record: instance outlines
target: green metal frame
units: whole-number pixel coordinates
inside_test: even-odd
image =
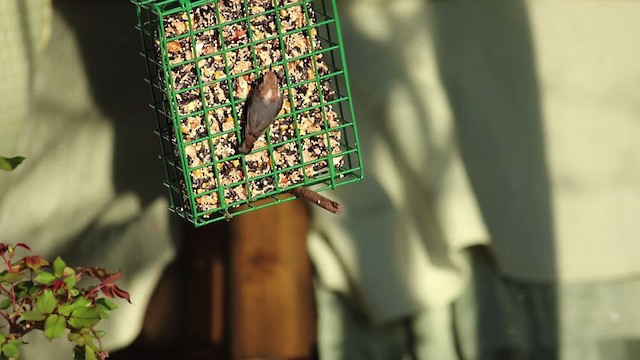
[[[360,145],[357,132],[339,19],[335,0],[303,0],[282,6],[283,0],[274,0],[274,9],[251,15],[248,7],[251,0],[242,0],[246,16],[221,23],[217,0],[132,0],[136,7],[143,48],[153,100],[151,107],[155,110],[167,179],[166,184],[170,190],[170,208],[179,215],[199,226],[223,219],[231,213],[237,215],[294,199],[283,195],[294,187],[317,185],[314,190],[321,191],[362,180],[363,172]],[[281,49],[281,59],[271,65],[284,67],[286,83],[282,90],[291,103],[291,112],[280,117],[293,116],[296,138],[273,144],[269,130],[266,135],[269,158],[274,165],[273,149],[295,141],[300,155],[300,163],[294,166],[277,169],[273,166],[267,174],[247,178],[248,169],[243,155],[237,154],[221,159],[215,159],[213,139],[232,132],[241,140],[238,111],[244,100],[235,99],[231,79],[251,73],[257,74],[266,67],[258,67],[255,45],[278,38]],[[172,83],[171,70],[180,66],[221,55],[224,60],[225,77],[205,83],[202,79],[199,66],[195,66],[198,86],[176,91]],[[247,27],[248,44],[227,48],[222,31],[223,27],[242,22],[250,24],[251,19],[267,15],[274,15],[278,35],[257,41],[252,40],[251,26]],[[217,21],[213,27],[195,30],[191,15],[187,17],[189,29],[186,33],[171,37],[166,37],[164,23],[166,17],[192,10],[207,4],[215,4]],[[296,109],[290,89],[315,82],[319,92],[325,79],[331,79],[337,98],[326,102],[318,95],[320,104],[302,109]],[[285,47],[285,36],[302,31],[310,33],[313,28],[323,46],[317,49],[314,42],[310,40],[310,53],[289,59]],[[211,133],[206,113],[227,106],[231,107],[235,128],[214,134]],[[324,136],[329,150],[327,156],[310,162],[304,162],[301,148],[303,140],[314,136]],[[282,33],[279,10],[301,5],[304,10],[307,26]],[[211,191],[195,194],[192,186],[190,172],[207,167],[213,167],[217,187]],[[202,115],[208,136],[190,141],[184,141],[180,128],[181,120],[187,117]],[[297,123],[298,114],[320,108],[325,126],[321,131],[301,135]],[[166,43],[190,37],[194,58],[170,65]],[[189,145],[207,140],[211,151],[211,163],[189,168],[185,149]],[[196,34],[217,28],[221,50],[213,54],[199,56],[196,50]],[[231,75],[229,70],[228,53],[246,47],[251,47],[252,67],[249,71]],[[206,106],[204,86],[227,81],[230,103],[210,108]],[[315,77],[292,85],[287,63],[306,58],[311,58]],[[179,94],[198,89],[200,93],[203,108],[189,115],[180,115],[176,98]],[[223,186],[217,164],[238,159],[241,165],[244,177],[241,181]],[[301,168],[304,181],[282,189],[278,183],[278,174]],[[274,177],[274,190],[258,196],[252,196],[249,182]],[[196,198],[217,193],[220,207],[204,212],[197,212]],[[225,202],[224,190],[244,186],[247,192],[247,199],[232,203]],[[308,178],[305,167],[326,160],[328,172]],[[341,152],[334,155],[331,150],[330,132],[341,131]],[[331,106],[340,118],[340,126],[329,127],[326,112],[326,106]],[[318,74],[318,55],[322,55],[323,60],[332,71],[323,76]],[[344,159],[344,164],[337,169],[333,161],[338,155]],[[315,18],[311,18],[308,4],[314,7]]]

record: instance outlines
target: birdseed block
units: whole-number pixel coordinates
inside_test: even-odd
[[[165,163],[172,210],[198,226],[246,212],[293,199],[287,192],[295,187],[316,185],[313,190],[320,191],[363,179],[361,158],[335,1],[288,0],[132,0],[136,5],[148,75],[161,142],[162,158]],[[244,137],[246,101],[265,72],[276,72],[280,79],[280,90],[284,97],[283,106],[266,133],[258,138],[249,154],[243,155],[237,150]]]

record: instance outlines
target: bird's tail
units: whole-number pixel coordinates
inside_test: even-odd
[[[252,134],[246,132],[245,137],[245,138],[239,149],[238,149],[240,153],[247,154],[252,150],[254,143],[257,139],[257,137]]]

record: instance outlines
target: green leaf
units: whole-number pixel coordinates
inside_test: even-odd
[[[12,299],[11,298],[7,298],[1,302],[0,305],[0,310],[3,310],[8,308],[12,303]]]
[[[56,280],[56,277],[52,274],[48,272],[41,270],[38,269],[36,272],[37,274],[34,278],[35,281],[39,283],[44,285],[48,285],[55,280]]]
[[[22,318],[29,321],[40,321],[45,319],[46,317],[45,315],[37,311],[29,310],[25,311],[21,314]]]
[[[6,337],[2,334],[0,334],[0,344],[4,343],[6,339]]]
[[[29,280],[26,280],[15,284],[15,290],[19,301],[23,297],[25,297],[29,295],[34,295],[29,293],[35,290],[35,294],[36,293],[40,290],[40,285],[33,282]]]
[[[13,170],[25,160],[25,158],[20,156],[15,157],[11,158],[7,158],[0,156],[0,169],[2,170],[9,171]]]
[[[62,277],[63,273],[63,269],[64,270],[66,266],[66,264],[59,256],[54,260],[53,265],[54,275],[58,278]]]
[[[62,276],[65,277],[73,275],[74,277],[76,274],[76,273],[74,269],[70,267],[66,266],[63,270]]]
[[[103,330],[96,330],[95,333],[96,338],[98,339],[102,339],[104,337],[105,333],[105,331]]]
[[[83,334],[83,337],[85,341],[85,346],[87,346],[91,347],[94,351],[99,352],[100,350],[100,348],[95,344],[93,340],[94,338],[93,334],[89,334]]]
[[[76,329],[86,328],[90,328],[96,325],[100,320],[100,309],[97,307],[85,307],[74,310],[71,314],[71,317],[69,318],[69,322],[72,327]]]
[[[75,274],[71,275],[70,275],[63,278],[63,282],[66,284],[69,289],[74,287],[77,281]]]
[[[9,272],[5,274],[0,279],[3,282],[14,283],[20,280],[25,277],[25,274],[20,272]]]
[[[85,345],[85,360],[97,360],[97,358],[94,350],[90,347]]]
[[[31,286],[33,287],[29,288],[27,294],[30,296],[34,296],[40,292],[41,287],[37,286]]]
[[[65,316],[69,316],[75,310],[80,308],[87,307],[91,304],[91,301],[83,297],[80,297],[72,303],[59,306],[58,311],[58,313]]]
[[[28,289],[26,288],[22,288],[24,289],[16,289],[16,299],[19,301],[25,298],[28,294]]]
[[[75,342],[77,345],[84,346],[85,342],[85,341],[81,334],[72,332],[70,332],[68,336],[68,340],[71,341]]]
[[[61,336],[66,328],[66,318],[62,316],[55,314],[51,314],[53,315],[49,315],[45,321],[44,328],[44,334],[50,341]]]
[[[7,358],[13,358],[17,359],[19,357],[20,353],[18,347],[11,343],[5,343],[2,347],[2,354]]]
[[[96,300],[96,304],[101,307],[105,310],[113,310],[118,308],[110,299],[104,298],[100,298]]]
[[[52,313],[58,304],[57,300],[51,289],[45,289],[38,297],[36,301],[36,309],[42,313],[47,314]]]

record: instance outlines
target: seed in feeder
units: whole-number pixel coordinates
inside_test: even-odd
[[[256,75],[252,73],[248,74],[242,75],[233,79],[233,87],[234,91],[233,94],[236,99],[246,99],[249,95],[251,88],[251,84],[255,81]]]
[[[233,184],[238,183],[243,180],[244,176],[243,171],[240,165],[240,161],[236,159],[236,160],[223,161],[218,163],[217,167],[220,174],[220,178],[223,186],[227,186]]]
[[[306,26],[306,20],[304,12],[301,6],[298,5],[284,9],[281,9],[279,13],[282,26],[285,28],[292,30],[301,28]]]
[[[213,138],[214,150],[215,155],[217,160],[225,159],[236,154],[236,149],[238,145],[237,137],[235,133],[225,133],[227,134],[220,135]]]
[[[298,127],[301,135],[305,135],[319,132],[324,130],[324,123],[322,117],[322,113],[316,110],[312,110],[303,114],[298,114]]]
[[[237,186],[225,189],[224,192],[225,199],[229,199],[228,200],[229,203],[233,203],[240,202],[247,199],[247,194],[246,189],[244,185],[239,185]]]
[[[194,63],[188,63],[179,66],[173,71],[173,75],[174,89],[177,91],[183,90],[187,88],[193,87],[197,85],[197,75]]]
[[[217,187],[215,177],[212,166],[208,166],[206,167],[193,170],[190,174],[193,188],[196,193],[200,194],[207,191],[215,189]]]
[[[304,179],[301,173],[301,169],[294,169],[288,170],[283,172],[278,175],[278,187],[283,188],[289,187],[300,182]]]
[[[324,61],[322,54],[311,55],[311,49],[321,50],[317,29],[313,27],[313,8],[297,0],[276,0],[281,8],[279,12],[274,11],[274,0],[220,0],[215,3],[194,8],[189,16],[183,12],[165,18],[165,35],[170,38],[166,49],[170,64],[181,64],[172,68],[170,74],[174,88],[178,93],[176,100],[178,114],[188,116],[180,119],[180,130],[184,141],[204,140],[185,146],[186,166],[199,167],[189,173],[196,198],[196,210],[200,212],[220,209],[219,191],[223,192],[225,204],[247,201],[249,193],[252,199],[275,192],[277,182],[280,189],[300,183],[305,179],[303,175],[319,179],[327,174],[329,150],[334,156],[333,165],[339,168],[343,162],[341,154],[341,131],[331,129],[341,125],[338,114],[325,104],[323,117],[322,103],[337,99],[329,78],[319,82],[307,82],[332,73]],[[278,119],[269,127],[268,138],[272,147],[267,147],[267,136],[263,135],[254,143],[254,153],[237,158],[238,135],[243,133],[245,100],[256,83],[258,70],[283,61],[283,57],[297,59],[273,67],[272,71],[283,71],[283,65],[287,65],[287,78],[283,83],[295,85],[286,96]],[[278,28],[282,34],[300,29],[283,37],[284,52],[278,37]],[[189,31],[189,18],[195,31],[184,37]],[[184,195],[184,207],[189,208],[188,198]],[[257,15],[246,18],[245,7],[249,13]],[[166,132],[175,141],[175,133]],[[297,136],[317,134],[303,139]],[[184,182],[179,180],[179,185],[186,189]],[[216,5],[221,16],[218,22]],[[295,120],[291,113],[298,110]],[[216,184],[216,172],[221,183]],[[223,48],[232,50],[221,54]],[[214,172],[213,158],[217,164]]]
[[[175,16],[171,16],[166,19],[165,36],[170,37],[179,36],[188,31],[188,23],[184,20]]]
[[[250,21],[252,36],[252,41],[258,41],[264,39],[273,37],[277,35],[277,30],[274,13],[268,13],[266,14],[262,14],[258,16],[251,19]]]
[[[300,0],[277,0],[280,7],[281,6],[291,5],[294,4],[299,3],[302,1]]]
[[[221,21],[221,22],[225,22],[232,21],[235,19],[241,18],[245,16],[243,4],[244,0],[219,0],[218,3]]]
[[[310,107],[315,104],[319,104],[319,99],[317,89],[315,82],[310,82],[291,89],[293,94],[295,108],[299,110]]]
[[[184,141],[188,142],[202,138],[208,135],[207,133],[205,125],[201,115],[189,117],[181,120],[181,133],[182,131]]]
[[[215,26],[217,22],[214,4],[207,4],[209,5],[204,5],[193,10],[193,16],[194,30],[199,30],[209,28]]]
[[[195,167],[206,164],[211,163],[211,153],[209,145],[209,142],[207,140],[185,146],[185,153],[187,156],[188,167]]]
[[[251,197],[254,197],[272,192],[275,190],[275,182],[273,177],[265,177],[265,178],[249,182],[249,188],[251,193]]]
[[[193,54],[190,37],[187,36],[167,43],[167,50],[170,64],[174,65],[186,61],[193,59]]]
[[[295,138],[295,129],[290,116],[277,119],[274,123],[270,128],[270,134],[271,142],[275,144],[289,140]],[[284,108],[280,113],[285,113]]]
[[[269,155],[268,151],[264,150],[264,151],[257,152],[249,154],[244,157],[247,168],[247,177],[252,178],[270,173],[272,170],[270,162]]]
[[[306,54],[310,52],[311,50],[309,38],[306,31],[301,31],[285,36],[284,38],[287,55],[288,58],[292,58],[301,56]]]
[[[211,135],[215,135],[223,131],[223,125],[233,116],[232,111],[229,107],[219,107],[214,110],[208,112],[207,119],[209,122]]]
[[[292,61],[287,64],[289,72],[292,85],[307,80],[311,80],[316,76],[311,76],[308,74],[313,73],[313,65],[309,56],[304,58]]]
[[[260,67],[265,67],[269,66],[274,63],[282,61],[282,54],[280,48],[280,41],[276,38],[277,39],[268,40],[255,45],[255,49],[259,64]],[[275,68],[274,71],[278,71]]]
[[[227,65],[231,75],[233,75],[248,71],[252,69],[252,61],[251,46],[245,46],[245,47],[232,51],[228,52],[226,55],[227,61]]]
[[[230,102],[229,91],[229,86],[226,80],[225,80],[209,85],[204,86],[203,89],[205,97],[206,105],[207,107],[211,108],[217,105],[225,104]]]
[[[177,94],[176,96],[177,102],[178,100],[179,115],[189,115],[202,109],[202,102],[200,93],[199,89],[191,90]]]
[[[220,206],[217,193],[212,193],[207,195],[201,196],[196,198],[196,203],[200,212],[215,210],[219,208]]]
[[[178,53],[182,50],[182,46],[181,46],[179,41],[177,40],[173,40],[175,41],[168,42],[167,45],[167,50],[171,53]]]
[[[244,44],[248,44],[248,27],[246,21],[243,21],[223,26],[222,31],[224,42],[227,48],[233,47]]]
[[[322,84],[322,89],[323,101],[326,102],[332,101],[336,99],[336,94],[334,90],[333,90],[329,81],[325,80]]]
[[[220,51],[219,49],[218,30],[209,30],[195,35],[196,43],[196,52],[198,56],[204,56],[212,54]]]
[[[340,124],[337,113],[333,110],[332,106],[325,106],[325,114],[327,122],[330,128],[334,128],[340,126]]]
[[[256,14],[264,12],[269,10],[273,10],[274,8],[273,0],[251,0],[253,1],[249,1],[249,5],[251,8],[251,12],[252,14]]]
[[[281,146],[277,148],[273,155],[276,169],[281,170],[294,167],[300,165],[300,158],[296,142],[291,142]]]

